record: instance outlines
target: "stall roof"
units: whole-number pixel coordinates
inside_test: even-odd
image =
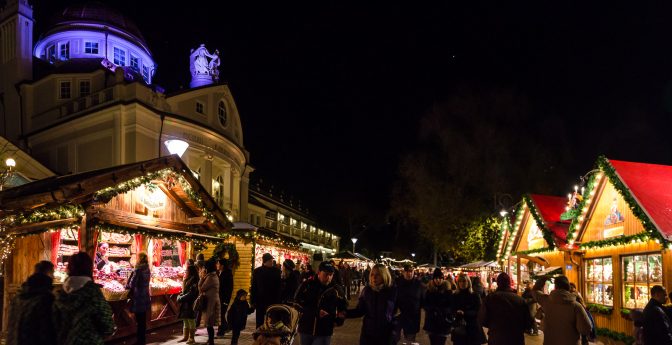
[[[632,196],[648,216],[651,221],[662,235],[669,240],[672,239],[672,208],[669,206],[672,205],[672,166],[611,160],[605,159],[606,162],[611,163],[615,171],[616,175],[626,187]]]
[[[181,176],[200,199],[204,208],[213,215],[219,226],[208,222],[204,222],[213,232],[229,229],[231,225],[225,213],[217,204],[207,191],[191,173],[186,164],[176,155],[171,155],[150,160],[70,175],[50,177],[0,192],[0,217],[4,217],[43,206],[54,206],[72,204],[85,204],[91,202],[105,202],[109,200],[99,200],[96,193],[107,188],[113,188],[137,178],[145,178],[149,174],[158,172],[166,169],[170,169]],[[184,211],[197,217],[202,216],[203,212],[200,206],[194,201],[189,199],[186,191],[182,190],[180,184],[176,183],[166,194],[178,204]]]
[[[563,267],[557,266],[550,266],[550,267],[543,269],[545,270],[540,271],[535,274],[537,276],[541,276],[548,275],[556,271],[561,269]]]
[[[567,199],[563,197],[534,194],[530,194],[530,197],[534,205],[527,205],[535,208],[546,223],[546,225],[551,232],[554,240],[557,247],[563,247],[567,244],[566,240],[570,222],[561,220],[560,216],[565,210],[567,203]]]
[[[486,261],[480,260],[482,261],[478,261],[465,264],[457,267],[457,268],[464,269],[475,269],[485,267],[498,267],[498,265],[496,261]]]
[[[354,253],[350,251],[343,251],[333,256],[334,259],[347,259],[356,260],[369,261],[373,261],[358,253]]]

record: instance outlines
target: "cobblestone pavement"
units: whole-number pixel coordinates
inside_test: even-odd
[[[348,319],[342,327],[337,327],[332,338],[331,345],[357,345],[359,342],[359,336],[362,323],[362,318],[357,319]],[[160,344],[177,345],[182,345],[186,343],[177,342],[182,336],[182,325],[179,323],[174,325],[168,326],[150,331],[147,336],[147,344],[156,345]],[[252,332],[254,331],[255,319],[255,315],[253,314],[248,318],[247,329],[242,332],[239,341],[239,345],[253,345]],[[526,335],[526,345],[541,345],[543,342],[543,335],[533,337]],[[205,344],[207,341],[207,331],[203,328],[197,331],[196,340],[198,344]],[[229,345],[231,342],[231,333],[229,332],[222,338],[215,338],[215,344],[220,345]],[[417,337],[416,342],[422,345],[429,345],[429,341],[425,332],[420,332]],[[121,341],[116,341],[110,344],[121,345],[131,345],[135,344],[134,339],[129,338]],[[298,334],[293,345],[300,345]],[[449,340],[446,344],[452,344]],[[352,306],[355,302],[351,301]]]

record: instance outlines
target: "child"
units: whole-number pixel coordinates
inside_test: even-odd
[[[241,331],[246,327],[247,316],[255,311],[249,305],[247,301],[247,296],[248,294],[244,289],[238,290],[234,301],[227,313],[227,320],[232,330],[232,340],[231,345],[236,345],[240,336]]]
[[[288,316],[280,310],[273,309],[267,312],[265,323],[256,330],[253,335],[255,341],[252,345],[280,345],[287,341],[287,337],[291,334],[291,330],[284,323],[289,321],[283,321],[283,318]]]

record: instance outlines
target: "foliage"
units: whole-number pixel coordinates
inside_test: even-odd
[[[605,337],[618,341],[620,341],[627,345],[631,345],[635,343],[635,338],[624,333],[620,332],[613,331],[606,328],[597,328],[596,331],[596,335]]]
[[[232,269],[238,268],[240,264],[240,257],[237,251],[235,244],[231,243],[218,243],[213,252],[213,258],[217,259],[222,258],[228,259]]]
[[[613,310],[613,307],[606,306],[598,304],[587,304],[587,308],[590,312],[597,313],[604,315],[608,315],[612,314]]]
[[[462,250],[456,253],[456,260],[463,262],[471,262],[479,260],[495,260],[496,251],[496,235],[500,228],[501,218],[492,216],[490,217],[485,216],[476,219],[468,224],[463,230],[465,238],[462,246]]]

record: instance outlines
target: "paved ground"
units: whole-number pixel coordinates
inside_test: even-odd
[[[335,329],[335,333],[332,339],[332,345],[357,345],[359,342],[359,336],[361,327],[362,319],[348,319],[343,326]],[[147,343],[153,345],[161,344],[176,345],[184,345],[178,342],[182,335],[181,323],[151,331],[147,337]],[[241,333],[239,345],[253,345],[252,333],[254,331],[255,319],[255,315],[253,314],[248,318],[247,329]],[[543,342],[543,335],[534,337],[530,336],[526,336],[526,345],[541,345]],[[205,344],[207,341],[207,333],[205,329],[199,329],[197,333],[196,340],[198,344]],[[214,344],[221,345],[229,345],[231,342],[231,334],[227,333],[224,338],[217,338]],[[429,345],[429,341],[425,333],[421,331],[416,340],[420,345]],[[112,343],[115,345],[130,345],[135,344],[134,339],[126,339]],[[294,345],[300,345],[299,339],[295,339]],[[452,344],[449,340],[447,343]]]

